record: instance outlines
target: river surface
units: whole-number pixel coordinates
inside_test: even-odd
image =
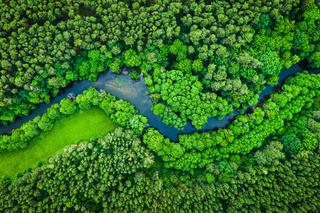
[[[103,90],[119,98],[129,102],[139,111],[139,113],[147,117],[150,126],[156,129],[164,135],[174,141],[178,141],[178,135],[181,134],[206,131],[224,127],[233,120],[238,113],[237,111],[225,116],[223,119],[219,120],[213,116],[209,118],[205,127],[199,130],[195,129],[189,121],[183,130],[179,130],[173,127],[171,127],[163,123],[161,119],[152,112],[152,102],[150,97],[148,94],[148,87],[146,86],[143,77],[139,80],[134,80],[130,79],[129,75],[121,75],[115,74],[109,71],[105,71],[99,75],[98,79],[94,82],[87,80],[79,81],[72,84],[61,92],[50,104],[40,104],[37,109],[27,116],[19,118],[12,123],[6,126],[0,126],[0,134],[10,134],[15,129],[20,127],[24,123],[46,112],[49,107],[56,103],[58,103],[63,99],[72,95],[76,96],[91,87],[93,87],[99,90]],[[263,101],[263,99],[271,94],[275,88],[280,86],[290,76],[302,71],[302,68],[298,65],[294,65],[288,69],[284,69],[279,75],[279,81],[277,85],[273,86],[267,85],[265,89],[259,94],[259,102]],[[124,73],[129,72],[125,70]]]

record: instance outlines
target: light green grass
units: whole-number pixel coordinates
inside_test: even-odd
[[[47,160],[50,157],[63,150],[65,146],[76,143],[82,140],[87,140],[91,138],[100,136],[115,128],[115,126],[102,110],[97,108],[93,108],[83,112],[79,112],[59,120],[55,124],[52,130],[42,133],[37,137],[33,139],[25,149],[8,153],[0,153],[0,176],[3,175],[13,176],[18,173],[24,171],[29,168],[33,168],[37,166],[39,162]]]

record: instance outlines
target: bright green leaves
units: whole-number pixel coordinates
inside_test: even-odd
[[[138,114],[136,109],[129,103],[123,100],[118,100],[113,96],[109,94],[104,94],[103,96],[99,98],[99,102],[98,104],[101,109],[103,109],[106,114],[111,117],[112,121],[119,125],[123,127],[127,127],[133,130],[135,133],[140,134],[142,133],[144,129],[148,126],[148,122],[146,117],[143,116]]]
[[[148,122],[147,118],[141,115],[133,115],[129,121],[129,125],[128,126],[129,128],[134,130],[135,133],[140,134],[141,134],[146,127],[147,125],[148,127]]]
[[[180,61],[186,58],[187,58],[187,54],[188,50],[187,46],[183,44],[184,43],[179,40],[175,40],[171,46],[170,44],[170,50],[169,48],[170,53],[176,56],[177,61]]]
[[[92,107],[93,106],[97,106],[99,103],[100,98],[99,96],[99,92],[96,90],[91,88],[91,89],[86,90],[84,93],[77,96],[75,101],[79,106],[81,110],[86,110]]]
[[[191,123],[197,128],[202,128],[206,123],[209,116],[219,116],[221,117],[231,112],[231,108],[224,99],[220,98],[213,100],[209,98],[210,94],[202,93],[203,87],[201,83],[196,76],[190,75],[178,70],[170,70],[172,71],[154,73],[153,85],[150,86],[150,90],[152,94],[160,94],[160,101],[154,105],[153,110],[156,115],[160,116],[165,123],[180,129],[183,129],[186,124],[187,120],[191,120]],[[199,60],[197,63],[202,64]],[[201,68],[201,64],[197,66]]]
[[[178,159],[183,155],[185,150],[184,147],[177,143],[171,143],[169,139],[165,138],[156,130],[151,128],[147,130],[149,131],[143,135],[143,141],[147,146],[147,147],[158,155],[165,161],[174,161]]]
[[[127,50],[124,54],[124,64],[128,67],[132,68],[133,67],[139,67],[141,63],[141,57],[137,54],[135,50],[131,49]]]
[[[107,65],[111,63],[112,55],[107,51],[103,53],[101,51],[97,50],[92,50],[88,52],[87,57],[78,58],[76,64],[75,69],[78,70],[80,79],[89,79],[93,81],[97,79],[97,74],[104,71]],[[69,73],[69,78],[72,78],[71,73]]]
[[[314,50],[314,46],[311,41],[311,39],[307,32],[302,31],[298,31],[295,35],[294,42],[294,46],[295,48],[300,50],[300,56],[303,57],[307,57],[311,51],[312,52]]]
[[[191,74],[192,68],[193,68],[192,66],[192,62],[191,60],[186,58],[187,59],[184,59],[180,61],[179,61],[174,65],[175,69],[179,70],[186,74]]]
[[[168,142],[160,138],[156,145],[149,142],[151,149],[159,155],[165,163],[166,167],[192,172],[195,169],[199,169],[216,162],[221,162],[222,179],[228,179],[233,173],[231,168],[237,168],[237,164],[232,163],[231,156],[236,155],[245,156],[256,148],[260,147],[272,136],[276,135],[285,128],[289,121],[293,124],[290,124],[297,129],[294,131],[301,131],[299,140],[291,135],[282,137],[283,148],[290,156],[302,150],[313,150],[318,143],[316,137],[319,132],[316,128],[320,125],[313,119],[306,120],[299,116],[295,118],[303,109],[312,105],[312,102],[318,91],[320,83],[320,79],[318,75],[304,73],[288,80],[280,93],[273,94],[270,99],[266,101],[262,107],[255,108],[252,114],[237,116],[235,120],[226,128],[211,132],[188,134],[179,136],[179,146],[168,148],[168,147],[177,145],[174,143],[168,144]],[[256,155],[256,162],[261,165],[270,165],[270,159],[276,161],[283,159],[282,145],[275,141],[262,152]],[[173,161],[166,156],[179,156],[167,152],[171,150],[183,150],[183,154],[177,159]],[[161,105],[159,105],[155,108],[160,112],[165,108]],[[312,117],[319,118],[318,114],[316,111]]]
[[[69,99],[63,99],[60,103],[60,111],[61,113],[69,115],[74,113],[77,109],[77,108],[74,102],[73,102]]]
[[[44,131],[48,131],[52,129],[53,128],[53,124],[52,119],[45,114],[46,115],[43,115],[40,119],[38,123],[38,127],[42,130]]]
[[[196,72],[194,73],[201,73],[202,70],[203,72],[203,63],[201,59],[197,59],[193,61],[192,66],[192,70]]]
[[[303,15],[304,19],[304,21],[306,21],[309,25],[310,26],[314,26],[315,22],[319,20],[320,20],[320,9],[314,4],[306,10]]]
[[[281,70],[281,69],[283,66],[278,55],[275,51],[269,51],[267,52],[266,52],[261,56],[260,61],[262,64],[262,65],[261,69],[264,74],[269,75],[277,75]]]
[[[120,73],[123,62],[122,61],[120,58],[116,57],[109,65],[110,70],[115,73]]]

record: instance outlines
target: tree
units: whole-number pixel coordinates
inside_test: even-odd
[[[124,54],[124,64],[129,67],[136,67],[140,66],[141,62],[141,57],[132,49],[127,50]]]
[[[48,117],[53,120],[57,118],[57,116],[58,118],[60,113],[59,110],[59,106],[58,104],[54,104],[48,109],[47,113]]]
[[[257,26],[257,30],[258,29],[268,28],[272,23],[269,15],[267,14],[261,14],[259,18],[259,23],[258,21],[256,28]]]
[[[281,139],[281,141],[284,147],[284,151],[287,153],[292,155],[297,153],[302,147],[302,145],[301,141],[295,134],[291,133],[290,134],[284,135]]]
[[[111,71],[116,73],[120,73],[121,69],[120,69],[122,65],[122,60],[119,58],[114,58],[114,60],[110,63],[109,67]]]
[[[316,68],[320,68],[320,51],[316,51],[318,52],[314,52],[310,57],[310,61],[313,67]]]
[[[76,112],[77,108],[74,102],[73,102],[69,99],[63,99],[60,103],[60,112],[67,115],[74,114],[72,113]]]
[[[260,62],[262,63],[262,67],[261,68],[263,73],[269,75],[277,75],[280,71],[282,67],[282,64],[279,57],[277,53],[273,51],[269,51],[265,53],[260,57]]]
[[[280,160],[284,159],[285,157],[284,153],[282,151],[283,146],[280,142],[276,141],[271,141],[263,150],[259,151],[256,152],[254,157],[257,163],[257,164],[267,166],[279,165],[280,164]]]
[[[42,130],[47,131],[51,130],[53,127],[54,120],[52,120],[47,116],[49,115],[45,114],[42,116],[41,117],[38,123],[38,127]]]
[[[192,68],[196,73],[200,73],[203,69],[203,63],[201,59],[197,59],[195,60],[194,60],[192,64]]]

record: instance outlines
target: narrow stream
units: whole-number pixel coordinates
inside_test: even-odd
[[[80,94],[84,91],[91,87],[93,87],[99,90],[103,90],[119,98],[129,102],[136,107],[136,108],[140,113],[148,118],[150,126],[156,129],[164,135],[174,141],[178,141],[178,135],[181,134],[206,131],[224,127],[239,113],[235,111],[232,114],[226,115],[223,119],[219,120],[213,116],[209,118],[206,125],[203,129],[198,130],[193,127],[189,121],[183,130],[178,130],[163,123],[161,119],[152,112],[152,102],[148,94],[147,95],[148,87],[145,85],[143,77],[139,80],[133,80],[127,75],[119,75],[106,71],[100,74],[97,81],[93,82],[88,80],[79,81],[74,83],[69,87],[67,88],[50,103],[48,104],[42,104],[28,116],[22,117],[10,124],[6,126],[0,126],[0,134],[10,134],[12,130],[20,127],[24,123],[46,112],[49,107],[56,103],[59,103],[62,99],[67,97],[71,94],[76,95]],[[259,102],[263,101],[264,97],[269,96],[273,91],[273,89],[279,86],[290,76],[294,75],[299,72],[303,71],[299,65],[294,65],[288,69],[283,70],[279,75],[279,81],[277,85],[273,86],[267,85],[265,89],[260,93]]]

